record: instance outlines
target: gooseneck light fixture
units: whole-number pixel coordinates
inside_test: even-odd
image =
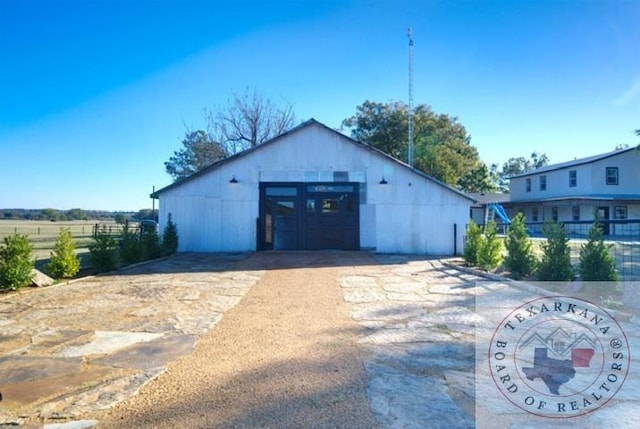
[[[230,183],[234,184],[238,183],[238,181],[235,176],[234,174],[232,178],[229,182]]]
[[[378,182],[382,185],[385,185],[389,183],[385,180],[384,176],[382,176],[382,178],[380,182]]]

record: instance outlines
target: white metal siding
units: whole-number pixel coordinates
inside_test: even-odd
[[[294,182],[333,181],[333,171],[349,171],[351,181],[359,181],[365,188],[366,199],[360,202],[360,248],[388,252],[440,254],[452,254],[454,249],[454,222],[458,227],[457,252],[462,252],[464,229],[468,220],[471,201],[456,192],[423,177],[379,154],[362,148],[340,135],[315,124],[300,129],[198,177],[162,192],[160,196],[160,219],[162,228],[170,212],[179,230],[179,251],[252,251],[256,249],[256,220],[259,214],[259,182],[266,181]],[[383,175],[388,184],[383,185],[379,183]],[[239,183],[228,183],[233,176]]]

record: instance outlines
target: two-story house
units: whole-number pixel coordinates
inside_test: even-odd
[[[635,148],[626,148],[607,153],[544,167],[510,178],[510,194],[509,211],[512,215],[518,212],[524,212],[528,222],[541,222],[552,220],[561,222],[582,221],[593,221],[596,213],[600,219],[610,220],[640,219],[640,152]],[[615,227],[604,222],[605,234],[616,234]]]

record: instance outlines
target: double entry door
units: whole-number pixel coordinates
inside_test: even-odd
[[[262,250],[311,250],[328,249],[355,250],[359,249],[359,183],[336,183],[261,183],[260,192],[259,245]]]

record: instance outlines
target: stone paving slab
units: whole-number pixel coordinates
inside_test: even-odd
[[[476,368],[477,338],[490,338],[504,316],[504,308],[515,308],[535,298],[554,294],[533,285],[515,282],[493,275],[488,275],[454,267],[449,261],[425,260],[418,257],[398,255],[375,255],[379,265],[357,266],[345,271],[337,281],[342,287],[345,301],[350,304],[351,316],[363,328],[359,340],[370,352],[365,365],[369,379],[368,393],[371,407],[383,428],[469,428],[473,427],[512,428],[594,427],[601,428],[640,428],[640,373],[637,357],[625,383],[610,405],[580,420],[550,419],[531,421],[531,416],[517,409],[498,392],[491,377]],[[632,356],[640,356],[640,317],[620,314],[618,319],[627,334]],[[495,306],[476,307],[478,297],[483,302],[494,302]],[[483,407],[478,407],[477,398],[482,398]]]
[[[223,316],[224,312],[236,305],[244,295],[262,276],[263,271],[233,271],[232,264],[245,258],[243,254],[181,254],[173,257],[113,273],[44,288],[23,290],[19,293],[0,295],[0,390],[2,397],[0,404],[0,427],[23,423],[28,419],[72,419],[92,410],[107,408],[135,393],[142,385],[161,374],[168,363],[192,351],[199,336],[211,329]],[[51,427],[69,428],[92,427],[89,422],[73,426],[47,425]]]

